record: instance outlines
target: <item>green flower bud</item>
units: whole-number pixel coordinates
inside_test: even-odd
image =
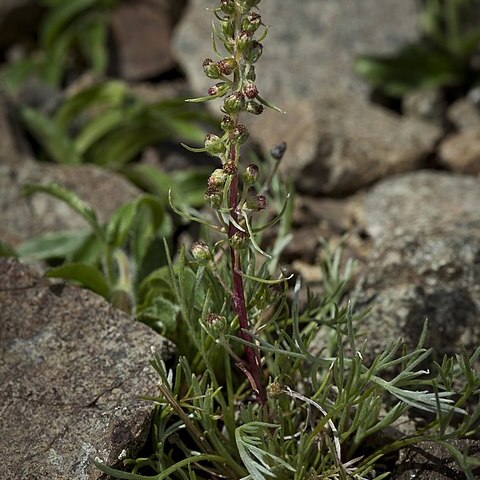
[[[260,0],[236,0],[237,5],[240,10],[241,14],[247,14],[252,8],[257,6],[260,2]]]
[[[234,0],[221,0],[221,4],[220,7],[223,12],[224,13],[228,15],[233,14],[235,10],[235,7]]]
[[[224,144],[218,136],[213,134],[207,134],[205,138],[205,143],[204,141],[205,148],[207,152],[208,153],[212,155],[218,155],[224,153],[225,149],[225,145]]]
[[[237,173],[238,169],[236,164],[232,161],[227,161],[223,166],[223,171],[228,175],[234,175]]]
[[[226,317],[214,313],[210,313],[205,320],[204,327],[208,334],[214,339],[218,339],[221,335],[226,333],[228,327]]]
[[[245,110],[249,113],[256,115],[260,115],[264,110],[264,106],[258,102],[250,101],[246,103]]]
[[[204,60],[203,65],[203,69],[208,78],[216,79],[220,77],[221,73],[219,66],[212,60],[212,59],[208,58]]]
[[[232,235],[229,240],[230,244],[231,247],[235,250],[242,250],[246,248],[249,244],[249,235],[245,232],[237,231],[236,233]]]
[[[213,261],[213,255],[210,249],[204,242],[199,241],[192,244],[191,248],[191,252],[194,260],[201,264],[206,264]]]
[[[266,387],[268,397],[274,398],[279,397],[283,392],[281,384],[276,381],[274,381]]]
[[[233,137],[235,141],[239,144],[243,144],[247,141],[249,137],[249,133],[247,129],[244,125],[240,124],[238,124],[233,131]]]
[[[225,112],[229,114],[236,114],[240,112],[244,108],[245,104],[245,99],[244,95],[240,92],[235,92],[230,95],[225,99],[223,107]]]
[[[233,20],[227,17],[226,17],[221,21],[220,22],[220,29],[223,35],[228,38],[232,38],[234,36],[235,28]]]
[[[237,49],[240,53],[242,53],[250,50],[252,43],[253,43],[252,34],[251,32],[242,32],[238,38],[236,39]]]
[[[243,91],[245,95],[248,99],[254,99],[258,94],[258,90],[255,84],[251,81],[247,81],[243,89]]]
[[[218,61],[218,66],[220,70],[220,71],[223,75],[227,76],[234,72],[238,66],[238,65],[235,59],[231,57]]]
[[[228,132],[231,131],[235,128],[235,124],[233,120],[230,116],[226,115],[222,118],[221,127],[224,131]]]
[[[217,209],[221,208],[223,199],[223,191],[219,189],[216,187],[208,187],[205,193],[204,198],[207,204],[211,207],[215,209]]]
[[[246,208],[253,211],[257,211],[257,212],[265,209],[267,205],[267,201],[265,196],[261,195],[256,195],[258,196],[253,196],[248,198],[245,203]]]
[[[243,19],[242,24],[242,30],[246,32],[255,32],[260,26],[262,22],[261,20],[261,16],[257,13],[253,12],[251,12],[247,17]]]
[[[225,95],[228,92],[229,88],[228,84],[224,82],[219,82],[208,89],[208,95],[216,97],[220,97]]]
[[[260,43],[254,40],[255,41],[252,41],[249,47],[243,53],[246,62],[251,63],[256,63],[261,56],[263,52],[263,45]]]
[[[208,179],[208,186],[211,187],[220,188],[224,186],[227,179],[227,175],[224,171],[223,169],[215,169]]]
[[[251,164],[247,166],[242,175],[242,178],[245,185],[249,186],[254,184],[257,180],[259,176],[259,168],[256,164]]]

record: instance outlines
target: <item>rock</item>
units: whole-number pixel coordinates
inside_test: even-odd
[[[173,29],[179,18],[188,0],[135,0],[130,2],[121,2],[112,14],[111,22],[114,48],[114,69],[116,74],[123,78],[130,80],[142,80],[157,77],[163,73],[174,68],[176,63],[171,51],[170,44]]]
[[[451,135],[442,142],[439,148],[440,163],[450,170],[459,173],[474,175],[480,175],[480,128],[476,129],[468,129]]]
[[[373,242],[372,252],[367,260],[366,272],[357,304],[359,308],[367,307],[372,309],[360,326],[361,331],[367,335],[367,354],[370,359],[384,350],[387,343],[402,336],[411,348],[417,343],[425,318],[429,325],[427,344],[435,349],[437,358],[441,359],[444,354],[458,353],[464,346],[469,352],[480,344],[480,213],[477,207],[480,203],[480,191],[477,180],[471,177],[424,171],[395,177],[381,182],[368,193],[365,202],[365,227]]]
[[[480,110],[471,97],[469,96],[460,99],[453,103],[449,108],[447,112],[447,118],[457,130],[464,131],[472,129],[473,130],[480,130]]]
[[[414,90],[405,94],[402,100],[402,111],[404,115],[412,117],[442,126],[444,120],[446,108],[446,103],[443,95],[440,89],[422,89],[420,90]]]
[[[105,222],[118,207],[139,195],[140,191],[121,176],[92,165],[71,166],[44,164],[25,159],[19,166],[0,165],[0,239],[12,245],[16,245],[33,236],[49,232],[87,228],[87,223],[64,203],[45,194],[36,194],[25,198],[21,190],[24,185],[30,183],[43,183],[56,182],[66,187],[74,192],[97,212],[100,222]]]
[[[0,334],[0,399],[2,417],[0,442],[3,478],[64,480],[71,479],[97,480],[105,478],[90,461],[95,457],[99,457],[109,465],[118,465],[124,456],[135,456],[146,440],[155,404],[139,399],[141,395],[157,395],[155,376],[148,364],[152,348],[167,360],[172,354],[171,344],[146,327],[119,311],[114,309],[102,298],[88,291],[42,278],[14,259],[0,259],[0,303],[2,307],[2,328]]]
[[[440,129],[417,120],[398,116],[370,103],[368,86],[352,72],[354,61],[358,54],[392,52],[407,41],[415,38],[417,17],[414,0],[368,0],[360,3],[354,0],[303,0],[300,8],[298,2],[265,2],[260,5],[264,22],[271,25],[265,44],[265,49],[257,68],[258,86],[260,94],[287,111],[287,116],[270,111],[246,122],[255,137],[267,149],[283,140],[290,144],[283,166],[284,170],[297,179],[297,185],[303,192],[340,195],[354,191],[392,173],[408,171],[421,165],[426,155],[432,151],[440,133]],[[202,74],[201,64],[204,59],[212,56],[210,36],[211,14],[204,11],[211,4],[208,0],[194,0],[178,31],[175,44],[182,64],[198,94],[203,96],[211,82]]]
[[[416,480],[456,480],[466,478],[463,471],[458,465],[452,457],[451,453],[442,445],[432,442],[423,442],[417,445],[410,446],[400,451],[400,457],[397,463],[397,467],[392,476],[392,480],[410,480],[414,478]],[[455,440],[451,443],[461,452],[468,451],[468,455],[480,460],[480,442],[477,440]],[[472,471],[478,475],[480,475],[480,469],[477,468]]]

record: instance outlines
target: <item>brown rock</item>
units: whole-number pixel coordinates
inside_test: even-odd
[[[480,130],[480,109],[475,104],[471,98],[467,97],[463,97],[452,104],[447,111],[447,118],[457,129],[463,131],[472,129],[473,130]]]
[[[43,279],[13,259],[0,259],[0,297],[2,324],[0,335],[0,400],[2,407],[2,420],[0,428],[0,449],[2,453],[2,479],[67,480],[75,479],[96,480],[104,477],[90,461],[95,457],[99,457],[109,465],[118,465],[120,458],[134,456],[145,442],[154,408],[153,403],[141,400],[140,395],[157,395],[155,376],[148,364],[152,347],[165,359],[172,354],[171,344],[145,326],[112,307],[100,297],[86,290]]]
[[[135,0],[130,2],[121,2],[112,15],[111,23],[115,49],[116,53],[115,66],[116,73],[123,78],[130,80],[140,80],[155,77],[175,67],[175,61],[170,48],[170,42],[174,26],[178,20],[187,0]]]
[[[443,165],[454,172],[473,175],[480,175],[480,128],[476,129],[468,129],[454,134],[445,139],[440,146],[440,160]]]

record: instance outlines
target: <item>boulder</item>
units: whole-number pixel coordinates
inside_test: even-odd
[[[0,259],[0,300],[2,315],[2,328],[0,332],[0,403],[2,407],[0,449],[3,453],[2,478],[65,480],[76,479],[94,480],[106,478],[90,461],[97,456],[111,466],[121,464],[121,459],[136,455],[146,441],[155,405],[139,397],[157,395],[155,375],[149,365],[152,348],[166,360],[174,353],[171,344],[153,331],[112,307],[102,298],[86,290],[43,278],[14,259]]]
[[[480,128],[476,130],[472,129],[468,129],[451,135],[442,142],[439,149],[440,160],[443,166],[454,172],[473,175],[480,175]]]
[[[423,442],[417,445],[408,447],[400,451],[400,457],[392,477],[393,480],[410,480],[414,478],[416,480],[454,480],[466,478],[463,471],[458,465],[447,448],[437,443],[431,442]],[[477,440],[456,440],[451,443],[461,452],[466,452],[477,460],[480,460],[480,442]],[[480,469],[476,468],[473,472],[480,476]]]
[[[366,195],[364,207],[366,232],[372,237],[373,247],[368,258],[363,281],[360,285],[357,306],[372,309],[359,328],[367,336],[366,353],[370,358],[384,350],[387,343],[402,336],[411,348],[416,344],[426,318],[429,326],[427,345],[434,348],[439,359],[445,354],[459,353],[463,347],[472,352],[480,343],[480,213],[477,207],[480,203],[480,191],[476,178],[433,171],[423,171],[399,176],[382,181]]]
[[[370,103],[368,86],[354,73],[354,61],[359,54],[392,52],[408,41],[415,39],[417,14],[414,0],[370,0],[359,2],[355,0],[304,0],[300,2],[262,2],[261,9],[264,22],[271,25],[265,44],[265,49],[257,68],[258,88],[262,95],[286,111],[286,116],[269,110],[257,118],[245,119],[254,136],[267,149],[283,140],[289,142],[289,151],[283,164],[284,170],[297,179],[297,187],[302,191],[314,194],[342,195],[356,190],[390,174],[412,170],[422,165],[425,158],[432,150],[441,133],[440,128],[409,117],[402,117]],[[176,50],[194,88],[199,95],[204,95],[211,81],[203,75],[201,65],[204,58],[213,57],[210,38],[211,14],[204,9],[211,6],[210,0],[193,0],[176,36]]]
[[[156,77],[176,67],[176,62],[171,50],[171,39],[174,28],[188,0],[135,0],[120,3],[113,13],[111,19],[111,25],[114,51],[113,68],[116,74],[128,80],[143,80]]]

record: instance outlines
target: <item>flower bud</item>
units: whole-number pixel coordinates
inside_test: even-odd
[[[237,1],[237,5],[240,10],[241,14],[247,14],[253,7],[257,6],[260,2],[260,0],[235,0]]]
[[[267,201],[265,196],[261,195],[256,195],[258,196],[253,196],[248,198],[245,203],[246,208],[253,211],[257,211],[257,212],[265,209],[267,205]]]
[[[211,207],[215,209],[219,209],[222,205],[223,197],[223,191],[219,189],[216,187],[208,187],[205,193],[204,198],[207,204]]]
[[[238,66],[236,61],[233,57],[229,57],[219,61],[218,63],[218,67],[219,67],[221,73],[226,76],[230,75],[237,67]]]
[[[258,61],[258,60],[261,56],[263,52],[263,45],[260,43],[254,40],[255,41],[252,41],[250,45],[243,53],[246,62],[250,63],[254,63]]]
[[[230,95],[225,99],[223,107],[226,113],[231,114],[236,114],[243,110],[245,103],[245,99],[244,95],[240,92],[235,92]]]
[[[275,146],[270,150],[270,154],[274,159],[278,161],[282,159],[284,154],[285,154],[287,147],[286,141],[281,143]]]
[[[250,50],[251,46],[253,42],[252,37],[252,33],[250,32],[242,32],[238,38],[236,39],[237,49],[240,53],[246,52],[246,51]]]
[[[262,104],[252,101],[246,103],[245,110],[249,113],[256,115],[260,115],[264,111],[264,107]]]
[[[228,91],[229,87],[227,83],[223,82],[219,82],[208,89],[208,95],[218,97],[225,95]]]
[[[192,244],[191,248],[191,252],[194,260],[201,264],[205,264],[213,261],[213,255],[210,249],[204,242],[199,241]]]
[[[225,37],[230,38],[234,36],[235,29],[234,22],[229,18],[227,17],[220,21],[220,29],[222,33]]]
[[[235,124],[233,120],[230,116],[226,115],[222,118],[221,127],[225,132],[231,131],[235,128]]]
[[[233,131],[233,137],[235,141],[239,144],[243,144],[247,141],[249,137],[249,133],[247,129],[244,125],[240,124],[238,124]]]
[[[204,60],[203,65],[203,69],[208,78],[216,79],[220,77],[221,73],[219,66],[212,60],[212,59],[208,58]]]
[[[237,173],[238,169],[236,164],[232,161],[227,161],[223,166],[223,171],[228,175],[234,175]]]
[[[249,244],[249,235],[245,232],[238,231],[232,235],[229,240],[231,247],[235,250],[242,250],[246,248]]]
[[[221,336],[219,335],[225,334],[227,330],[227,322],[226,317],[213,313],[209,313],[206,318],[204,325],[205,329],[210,336],[216,340]]]
[[[224,13],[228,15],[234,13],[235,9],[234,0],[221,0],[221,4],[220,7],[223,12]]]
[[[208,180],[208,186],[211,187],[219,188],[223,187],[227,179],[227,175],[224,171],[223,169],[215,169],[210,176]]]
[[[213,134],[207,134],[205,138],[205,143],[204,141],[205,148],[207,152],[208,153],[212,155],[216,155],[224,153],[225,149],[225,145],[224,144],[218,136]]]
[[[241,26],[243,31],[248,32],[254,32],[260,27],[261,23],[261,17],[258,13],[252,12],[249,15],[243,19],[242,24]]]
[[[253,82],[249,81],[247,81],[243,89],[243,91],[245,95],[248,99],[254,99],[258,94],[258,90],[256,86]]]
[[[268,397],[274,398],[278,397],[283,393],[282,386],[276,381],[274,381],[266,387]]]
[[[251,164],[247,166],[242,175],[242,178],[245,185],[249,186],[254,184],[257,180],[259,176],[259,167],[255,164]]]

